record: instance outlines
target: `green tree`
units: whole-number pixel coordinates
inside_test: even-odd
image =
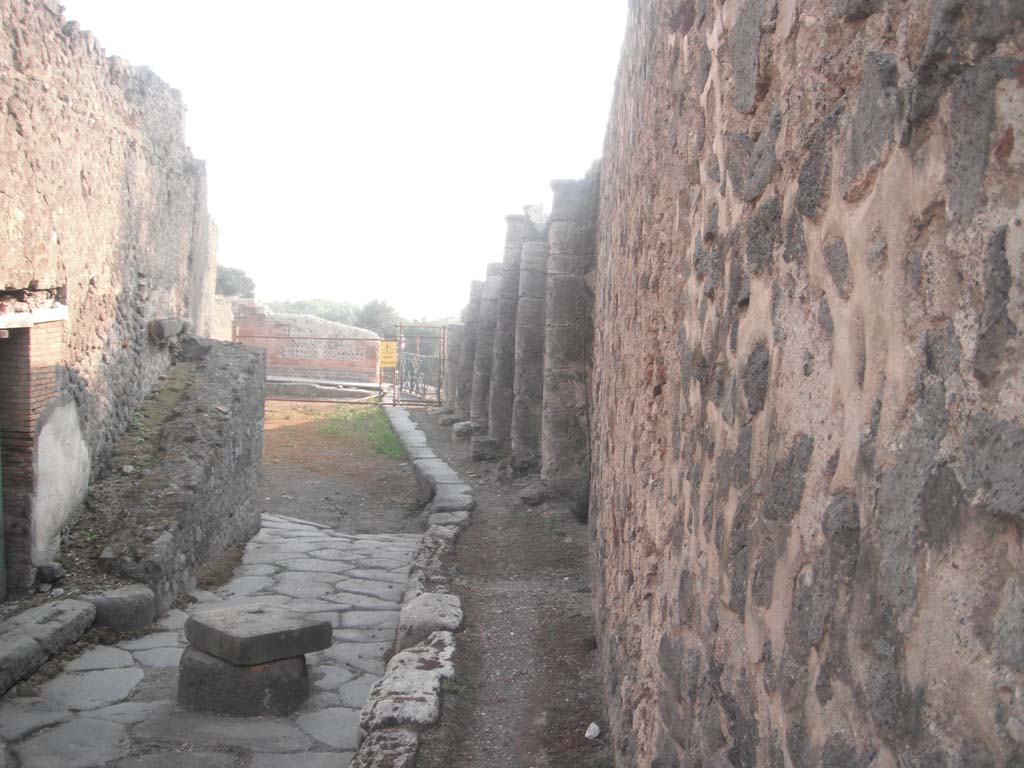
[[[216,281],[216,293],[225,296],[238,296],[244,298],[253,298],[255,285],[253,280],[242,270],[218,265]]]
[[[307,299],[293,301],[271,302],[266,304],[272,311],[294,314],[307,314],[326,320],[354,326],[358,309],[356,305],[346,302],[339,302],[323,299]]]
[[[382,300],[372,300],[357,311],[355,319],[355,325],[377,332],[382,338],[392,338],[395,332],[395,325],[401,322],[401,318],[392,307]]]

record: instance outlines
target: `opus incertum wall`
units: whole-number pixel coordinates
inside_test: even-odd
[[[1024,764],[1024,460],[1023,281],[1024,4],[994,0],[806,0],[801,2],[641,0],[633,3],[602,165],[595,314],[591,508],[598,623],[617,762],[621,766],[1004,766]]]

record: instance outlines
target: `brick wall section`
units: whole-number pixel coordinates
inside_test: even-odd
[[[615,752],[619,766],[1007,766],[1024,764],[1024,368],[1024,17],[1024,4],[994,0],[780,1],[639,0],[632,4],[603,160],[596,288],[591,506],[596,604]]]
[[[234,327],[235,339],[249,345],[263,347],[267,352],[267,370],[269,375],[296,378],[306,378],[330,381],[376,383],[379,379],[379,336],[373,331],[324,320],[310,316],[271,312],[260,305],[242,302],[234,302]],[[311,338],[337,338],[343,341],[315,341]],[[280,337],[271,339],[259,337]]]
[[[15,590],[23,589],[31,584],[34,570],[31,559],[31,498],[34,488],[35,445],[38,420],[43,408],[57,393],[57,373],[63,349],[64,322],[50,322],[27,328],[12,329],[8,339],[0,339],[0,431],[2,443],[3,478],[3,505],[8,588]]]

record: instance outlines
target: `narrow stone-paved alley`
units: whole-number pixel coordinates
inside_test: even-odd
[[[175,609],[161,619],[153,632],[112,646],[97,646],[67,665],[63,673],[38,687],[33,695],[9,695],[0,702],[0,736],[23,768],[73,768],[113,764],[120,768],[244,768],[344,768],[357,745],[359,715],[371,687],[384,673],[384,658],[391,649],[410,558],[420,536],[407,534],[345,535],[313,523],[265,514],[261,530],[248,545],[235,578],[214,593],[198,591],[192,595],[201,602],[273,604],[329,621],[335,629],[332,648],[307,656],[314,693],[294,716],[275,718],[227,718],[175,708],[179,659],[185,646],[183,629],[187,615]]]

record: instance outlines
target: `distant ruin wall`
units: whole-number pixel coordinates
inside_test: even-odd
[[[727,0],[641,0],[633,2],[602,167],[595,320],[591,507],[596,608],[618,766],[1010,766],[1024,763],[1024,337],[1024,50],[1024,4],[1010,0],[806,0]]]
[[[262,347],[267,350],[267,374],[273,376],[343,382],[374,383],[379,382],[379,336],[374,331],[324,320],[313,316],[270,312],[266,307],[250,302],[234,302],[234,340],[248,345]]]

